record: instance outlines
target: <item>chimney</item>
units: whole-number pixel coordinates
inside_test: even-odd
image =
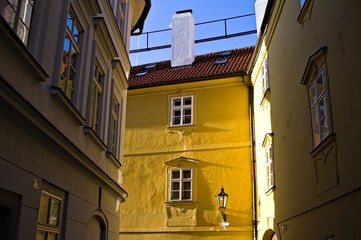
[[[194,58],[194,19],[192,14],[192,10],[186,10],[182,11],[177,11],[172,18],[172,46],[171,67],[177,67],[184,66],[193,64]]]
[[[267,7],[268,0],[256,0],[255,5],[256,24],[257,30],[257,35],[261,34],[260,33],[262,23],[264,19],[266,7]]]

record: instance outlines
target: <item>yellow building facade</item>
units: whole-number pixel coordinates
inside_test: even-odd
[[[120,239],[252,239],[253,231],[251,146],[250,135],[249,90],[244,81],[249,81],[249,76],[239,75],[222,77],[158,86],[137,88],[128,91],[123,176],[124,188],[129,189],[127,201],[121,205]],[[230,225],[225,228],[220,225],[222,219],[218,209],[216,197],[222,186],[229,197],[226,213],[226,221]],[[195,64],[189,68],[198,68]],[[172,71],[182,71],[177,68]],[[153,71],[156,75],[157,67]]]

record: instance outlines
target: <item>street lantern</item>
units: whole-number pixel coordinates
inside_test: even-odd
[[[226,220],[226,216],[225,212],[228,199],[228,194],[224,192],[224,189],[222,185],[221,192],[217,195],[216,195],[218,203],[218,207],[222,217],[222,222],[225,222]]]

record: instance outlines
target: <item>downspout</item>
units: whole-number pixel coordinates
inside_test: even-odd
[[[255,150],[254,129],[254,116],[253,95],[253,87],[251,81],[245,81],[245,78],[248,75],[240,77],[242,78],[242,82],[248,87],[249,101],[249,108],[250,130],[250,141],[251,151],[250,155],[251,159],[251,167],[252,189],[252,214],[253,234],[253,239],[256,240],[258,239],[257,218],[257,194],[256,173],[256,167]],[[249,74],[248,77],[250,77]]]
[[[254,129],[254,116],[253,95],[253,88],[252,86],[248,86],[249,96],[250,126],[250,131],[251,151],[251,160],[252,188],[253,200],[252,204],[253,210],[253,239],[256,240],[258,239],[258,235],[257,222],[258,221],[257,216],[257,196],[256,167],[255,150]]]

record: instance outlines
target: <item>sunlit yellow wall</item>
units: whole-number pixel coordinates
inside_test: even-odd
[[[257,202],[258,204],[257,209],[258,227],[257,225],[259,239],[263,239],[263,236],[267,235],[267,231],[271,230],[274,231],[274,194],[273,190],[268,188],[267,179],[267,161],[265,151],[263,144],[267,134],[272,133],[272,127],[270,115],[271,111],[270,98],[271,100],[271,93],[264,95],[262,80],[262,66],[268,53],[266,49],[265,42],[261,41],[259,46],[259,50],[251,76],[254,89],[254,123],[255,127],[254,132],[255,146],[255,150],[257,185]],[[272,86],[270,86],[271,91],[272,93]]]
[[[220,239],[252,239],[252,201],[249,118],[249,101],[248,88],[242,83],[241,78],[229,78],[201,82],[133,90],[128,91],[126,128],[125,137],[125,148],[123,184],[129,195],[127,199],[121,206],[120,239]],[[180,157],[192,159],[198,162],[196,170],[197,174],[195,181],[196,226],[190,227],[166,227],[167,215],[166,209],[167,195],[167,170],[165,162]],[[194,126],[169,128],[169,102],[170,96],[194,94],[195,98],[194,104],[195,117]],[[226,231],[219,225],[221,221],[215,196],[223,185],[229,196],[229,201],[226,212],[227,220],[230,224]]]

